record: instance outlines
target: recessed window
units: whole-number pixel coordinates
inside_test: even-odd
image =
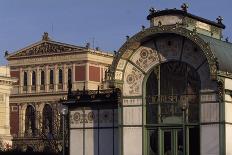
[[[47,132],[44,133],[50,134],[52,133],[53,125],[52,123],[53,119],[53,111],[51,106],[47,104],[46,104],[43,109],[43,130]]]
[[[59,70],[59,84],[62,84],[63,82],[63,72],[60,68]]]
[[[24,80],[23,85],[26,86],[27,86],[27,72],[24,72]]]
[[[44,85],[45,83],[45,76],[44,71],[41,71],[41,85]]]
[[[54,81],[53,74],[54,76],[53,70],[50,70],[50,84],[53,84],[54,83],[53,79]]]
[[[68,83],[69,81],[72,82],[72,71],[69,67],[68,72]]]
[[[34,136],[36,131],[36,122],[35,124],[36,118],[36,113],[35,109],[32,105],[28,105],[26,109],[25,120],[25,132],[27,136]]]
[[[35,86],[36,84],[36,74],[34,70],[32,73],[32,86]]]

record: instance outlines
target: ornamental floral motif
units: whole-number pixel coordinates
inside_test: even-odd
[[[92,122],[94,120],[95,116],[93,112],[89,112],[88,115],[88,121]]]
[[[73,115],[73,120],[76,121],[80,121],[80,113],[79,112],[75,112]]]
[[[145,72],[147,72],[150,68],[156,64],[160,63],[159,62],[159,57],[157,53],[158,52],[150,48],[144,47],[142,47],[136,51],[133,55],[131,59],[132,63],[133,62],[140,68]]]

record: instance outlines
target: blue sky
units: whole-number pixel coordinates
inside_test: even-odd
[[[183,1],[179,0],[0,0],[0,65],[8,64],[4,57],[4,51],[14,52],[28,45],[40,40],[43,32],[48,32],[51,38],[56,41],[83,46],[89,41],[92,47],[93,39],[95,47],[98,46],[103,50],[110,51],[118,50],[125,40],[125,35],[132,35],[140,31],[142,25],[149,26],[149,23],[146,19],[150,6],[160,10],[167,8],[180,8],[181,4],[185,2],[189,4],[188,12],[211,20],[215,20],[220,15],[224,18],[223,22],[226,26],[226,30],[224,32],[224,38],[228,37],[232,39],[232,22],[231,18],[232,12],[231,8],[232,4],[232,0],[189,0]]]

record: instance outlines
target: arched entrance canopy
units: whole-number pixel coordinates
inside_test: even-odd
[[[207,60],[208,66],[209,64],[210,75],[212,80],[216,80],[216,77],[218,68],[218,64],[217,59],[215,55],[212,51],[210,45],[211,44],[207,42],[199,36],[196,32],[188,30],[184,28],[180,27],[181,26],[177,24],[175,25],[168,25],[156,27],[152,27],[144,30],[138,33],[129,39],[124,44],[119,50],[117,54],[116,54],[111,67],[109,70],[108,77],[112,82],[114,81],[117,73],[116,70],[118,65],[119,67],[120,63],[120,59],[127,60],[131,59],[130,58],[133,54],[140,46],[142,44],[153,37],[154,36],[165,34],[174,34],[185,37],[197,45],[203,52],[203,53]]]

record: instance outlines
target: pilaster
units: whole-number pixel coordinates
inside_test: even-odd
[[[67,65],[65,63],[63,66],[63,91],[67,91],[67,87],[68,79],[67,77],[68,75]]]
[[[20,73],[19,86],[19,93],[20,95],[23,91],[23,71],[21,66],[19,69]]]
[[[86,73],[85,78],[85,89],[89,89],[88,88],[89,74],[89,63],[86,63],[86,68],[85,71],[86,69],[85,75]]]
[[[27,92],[30,93],[31,93],[32,80],[32,76],[31,67],[28,68],[27,77]]]
[[[49,69],[47,68],[49,68],[47,64],[45,67],[45,92],[48,92],[49,90]]]
[[[40,79],[41,79],[40,76],[41,74],[40,73],[39,66],[37,66],[36,69],[36,92],[40,92],[40,82],[41,84]]]
[[[53,74],[54,80],[54,91],[57,91],[58,89],[58,68],[57,64],[55,64],[54,69],[54,76]]]

